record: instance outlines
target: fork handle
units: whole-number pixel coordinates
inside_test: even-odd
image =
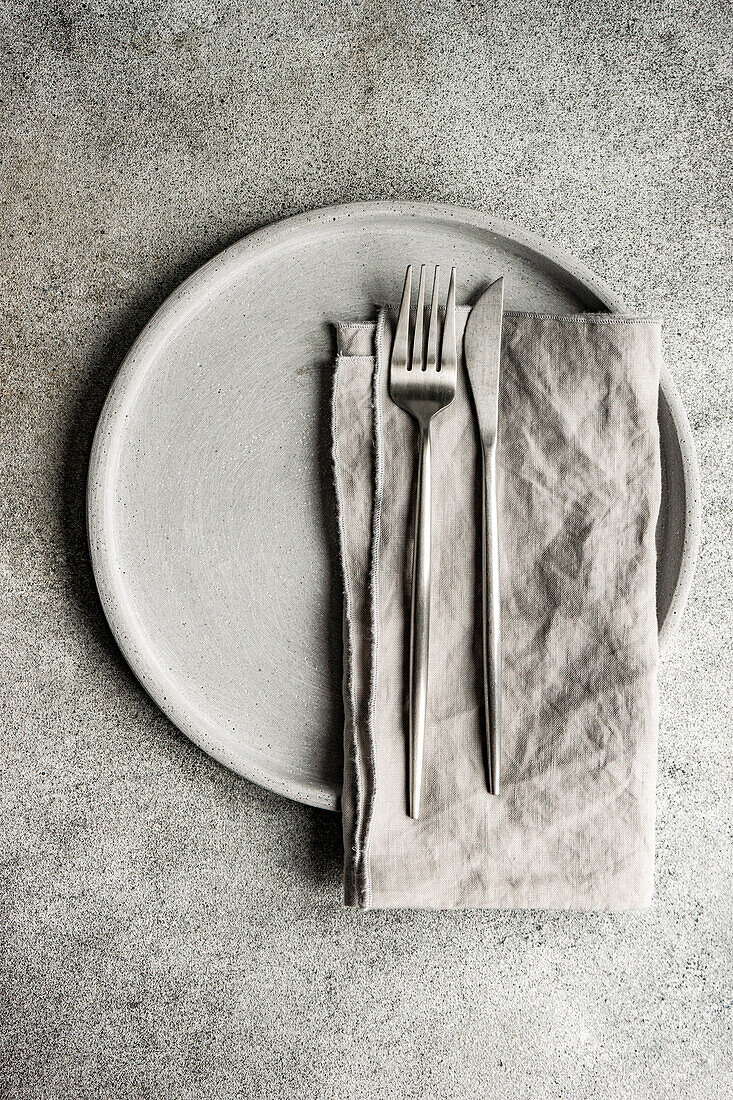
[[[431,578],[431,457],[430,420],[424,425],[420,424],[415,502],[413,560],[410,630],[409,725],[409,816],[415,819],[419,818],[427,703]]]
[[[499,795],[500,789],[502,671],[499,571],[498,507],[496,479],[496,443],[482,445],[483,479],[483,527],[482,550],[483,576],[483,664],[484,699],[487,743],[487,785],[490,794]]]

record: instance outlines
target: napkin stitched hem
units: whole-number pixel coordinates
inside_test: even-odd
[[[661,318],[647,317],[625,316],[609,312],[588,313],[580,315],[545,313],[536,311],[506,310],[502,316],[506,316],[568,322],[579,324],[589,323],[618,325],[623,324],[635,325],[640,324],[661,324]]]

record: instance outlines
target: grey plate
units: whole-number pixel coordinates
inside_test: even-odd
[[[408,260],[458,265],[461,301],[470,302],[486,283],[503,273],[506,308],[564,312],[623,308],[617,297],[575,260],[509,225],[472,211],[434,204],[367,203],[328,209],[286,220],[230,247],[186,281],[164,304],[138,338],[114,381],[97,429],[89,470],[88,525],[94,571],[104,609],[121,650],[141,683],[175,724],[213,757],[259,784],[312,805],[337,808],[341,779],[341,582],[333,534],[334,506],[330,477],[329,402],[334,350],[331,323],[371,316],[374,302],[397,299]],[[691,580],[699,524],[696,464],[689,426],[670,376],[663,371],[659,410],[664,492],[658,530],[658,614],[663,642],[682,612]]]

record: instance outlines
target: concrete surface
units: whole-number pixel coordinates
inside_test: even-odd
[[[731,106],[727,12],[720,3],[427,2],[279,0],[254,5],[156,0],[7,2],[2,5],[2,478],[2,954],[2,1093],[11,1098],[388,1098],[726,1098],[733,1090],[729,1041],[731,641],[731,356],[728,175]],[[704,531],[697,578],[685,620],[662,665],[656,902],[643,916],[600,916],[536,913],[362,914],[340,910],[340,832],[337,818],[291,804],[225,772],[179,736],[132,680],[110,638],[94,595],[84,538],[84,477],[93,427],[114,371],[138,330],[179,280],[231,240],[285,214],[336,201],[383,197],[439,199],[469,204],[516,221],[575,252],[637,307],[664,316],[666,354],[695,428],[702,468]]]

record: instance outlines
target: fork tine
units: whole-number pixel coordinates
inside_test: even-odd
[[[440,369],[437,353],[438,335],[438,311],[439,274],[440,268],[436,264],[434,271],[434,277],[431,300],[428,334],[427,355],[427,359],[426,366],[428,370],[435,369]]]
[[[425,370],[424,355],[424,341],[423,337],[424,327],[425,276],[425,265],[423,264],[420,269],[416,315],[414,330],[411,367],[415,370]]]
[[[391,366],[409,367],[409,333],[412,267],[408,265],[405,278],[401,303],[395,331],[391,360]]]
[[[455,289],[456,279],[456,267],[451,268],[451,274],[446,305],[446,309],[441,348],[441,370],[448,370],[457,371],[456,324],[455,310],[456,306],[456,293]]]

